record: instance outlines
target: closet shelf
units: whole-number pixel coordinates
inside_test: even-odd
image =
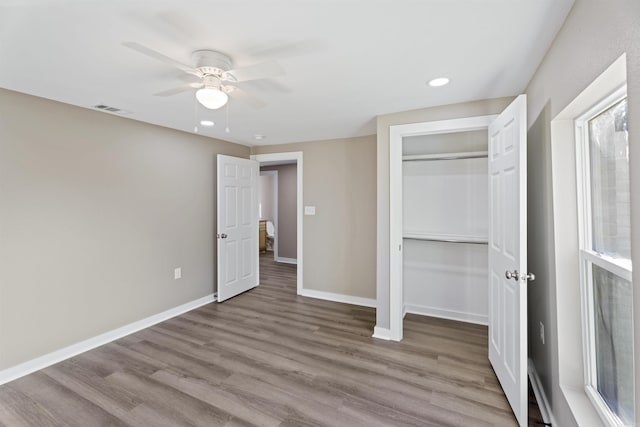
[[[451,160],[468,159],[488,157],[488,151],[475,151],[473,152],[443,153],[433,154],[408,155],[404,155],[402,158],[403,161],[422,161],[445,160]]]
[[[451,235],[437,234],[410,233],[405,232],[403,235],[403,239],[429,241],[442,242],[455,243],[478,244],[488,244],[488,238],[480,236]]]

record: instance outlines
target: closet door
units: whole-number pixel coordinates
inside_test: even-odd
[[[527,278],[526,155],[526,96],[521,94],[489,127],[489,303],[489,358],[520,426],[527,426],[527,309]]]

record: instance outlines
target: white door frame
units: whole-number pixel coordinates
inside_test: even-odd
[[[403,186],[402,143],[404,137],[478,130],[487,130],[490,124],[498,115],[487,115],[474,117],[390,126],[390,146],[389,150],[390,184],[390,272],[390,292],[389,296],[390,330],[390,340],[401,341],[403,337],[403,315],[404,311],[403,256],[402,252],[403,238]]]
[[[275,230],[273,248],[274,260],[277,260],[278,256],[278,217],[278,170],[270,170],[268,171],[261,171],[258,173],[262,176],[263,175],[269,175],[273,177],[273,201],[272,199],[273,207],[273,216],[274,214],[273,222]]]
[[[286,161],[295,161],[297,166],[297,216],[296,214],[297,227],[297,294],[301,296],[303,289],[303,153],[300,151],[296,152],[287,152],[264,154],[251,155],[250,158],[259,162]]]

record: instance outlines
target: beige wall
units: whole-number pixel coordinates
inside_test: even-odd
[[[297,167],[294,163],[289,165],[285,165],[262,167],[261,171],[273,170],[278,172],[278,227],[277,231],[278,241],[278,251],[277,256],[292,259],[297,259]]]
[[[636,0],[613,0],[605,2],[594,0],[577,0],[565,23],[527,88],[529,111],[529,185],[529,234],[536,237],[529,240],[529,253],[530,267],[538,276],[529,290],[529,324],[536,328],[540,320],[546,325],[547,335],[546,346],[532,335],[529,350],[559,426],[577,425],[560,390],[558,352],[557,313],[564,308],[556,306],[556,286],[563,286],[555,282],[552,183],[551,171],[552,159],[550,123],[570,102],[623,53],[627,54],[627,68],[629,112],[630,168],[631,172],[632,256],[634,265],[640,265],[640,147],[640,28],[640,3]],[[640,400],[640,282],[634,279],[635,343],[636,365],[636,402]],[[554,140],[553,144],[562,143]]]
[[[378,116],[377,121],[377,261],[377,293],[378,301],[376,326],[387,330],[390,326],[389,287],[390,283],[389,268],[389,225],[389,130],[390,126],[403,124],[496,114],[500,113],[514,98],[509,97],[428,108]]]
[[[257,147],[252,147],[252,154],[258,154],[299,151],[303,151],[303,205],[316,206],[316,216],[303,216],[304,288],[365,298],[375,298],[375,254],[376,230],[375,226],[376,170],[376,151],[375,136]]]
[[[0,303],[0,370],[212,293],[214,289],[215,159],[217,152],[248,158],[249,148],[4,90],[0,90]],[[173,280],[174,267],[182,267],[182,280]]]

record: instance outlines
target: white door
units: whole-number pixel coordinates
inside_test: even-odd
[[[525,427],[528,422],[527,344],[527,233],[526,130],[526,95],[520,95],[489,127],[489,274],[489,359],[520,425]]]
[[[259,163],[253,160],[239,158],[222,155],[217,156],[217,283],[218,303],[228,299],[259,285],[258,259],[258,185]]]

